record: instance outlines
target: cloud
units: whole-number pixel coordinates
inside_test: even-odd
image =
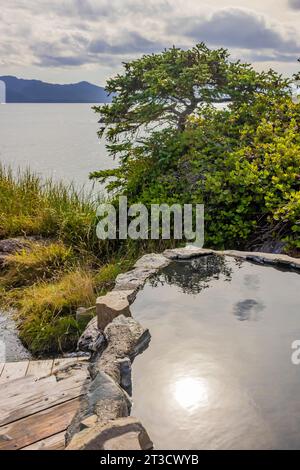
[[[163,31],[163,16],[171,13],[172,9],[168,0],[118,0],[12,0],[0,11],[0,43],[9,42],[14,45],[17,50],[22,48],[22,57],[14,54],[2,54],[1,63],[11,64],[15,59],[15,65],[20,65],[26,62],[30,65],[37,65],[45,67],[63,67],[70,68],[91,64],[108,65],[116,62],[112,56],[118,56],[118,63],[140,54],[161,51],[169,41],[158,37],[157,31]]]
[[[268,54],[256,52],[253,52],[249,54],[249,60],[257,62],[279,62],[294,63],[296,64],[299,57],[300,56],[296,54],[280,53],[276,53],[276,52]]]
[[[21,75],[26,75],[26,67],[42,67],[45,74],[47,70],[53,69],[56,74],[59,69],[66,73],[81,75],[81,71],[88,73],[98,70],[100,74],[106,68],[105,74],[113,74],[120,69],[121,63],[132,59],[146,53],[158,52],[171,45],[187,48],[202,40],[212,47],[228,47],[234,56],[246,61],[289,63],[285,68],[296,67],[295,62],[300,54],[300,34],[297,41],[297,14],[291,15],[290,9],[286,22],[281,21],[280,7],[269,12],[274,15],[272,22],[254,10],[260,8],[260,0],[244,0],[243,4],[249,3],[250,10],[236,7],[218,9],[221,1],[215,0],[205,3],[198,0],[111,0],[11,0],[3,5],[0,12],[0,63],[2,72],[11,73],[19,68]],[[287,0],[292,8],[299,8],[300,0]],[[286,3],[282,1],[282,12],[287,10]],[[265,0],[271,8],[274,0]],[[274,19],[278,15],[278,24]]]
[[[300,9],[300,0],[289,0],[289,6],[293,9]]]
[[[76,17],[84,20],[97,21],[102,17],[109,18],[118,17],[129,14],[134,15],[136,14],[149,15],[161,14],[172,10],[172,4],[167,0],[149,0],[146,2],[143,0],[51,0],[11,0],[10,9],[33,12],[36,15],[44,15],[46,11],[49,14],[56,14],[60,16],[72,18]]]
[[[122,54],[145,53],[149,53],[160,51],[164,48],[163,44],[148,39],[137,32],[127,32],[121,35],[116,41],[109,42],[103,39],[97,39],[92,41],[89,46],[89,52],[97,54]]]
[[[231,47],[242,49],[271,49],[282,52],[293,52],[300,51],[300,44],[294,39],[284,37],[282,33],[268,25],[264,17],[250,11],[234,8],[217,11],[208,18],[184,18],[172,25],[172,31],[180,29],[182,33],[196,41],[204,41],[212,45]]]

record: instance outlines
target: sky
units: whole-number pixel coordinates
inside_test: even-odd
[[[1,0],[0,19],[0,75],[14,75],[24,78],[33,78],[55,83],[72,83],[85,80],[103,86],[107,79],[122,70],[122,63],[145,54],[162,51],[166,47],[176,46],[184,48],[188,48],[203,40],[211,48],[225,47],[229,49],[233,58],[252,63],[259,70],[272,68],[287,76],[299,71],[300,65],[297,61],[300,55],[300,0],[212,0],[208,1],[194,0]]]

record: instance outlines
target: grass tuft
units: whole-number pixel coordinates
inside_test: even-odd
[[[88,307],[94,304],[96,296],[95,289],[95,283],[92,275],[88,272],[78,270],[65,274],[59,281],[50,283],[41,282],[19,292],[19,298],[14,300],[15,306],[19,309],[16,315],[19,325],[20,337],[26,346],[34,353],[42,353],[58,351],[66,351],[73,348],[77,341],[80,333],[79,325],[77,324],[75,314],[78,307]]]
[[[101,244],[96,237],[95,225],[96,221],[95,209],[100,202],[100,197],[96,200],[83,191],[77,191],[74,186],[61,183],[55,183],[50,179],[44,181],[38,176],[28,170],[14,174],[11,169],[0,165],[0,239],[18,236],[37,236],[47,238],[53,237],[72,245],[78,249],[82,248],[95,251]]]
[[[28,247],[15,254],[8,255],[5,261],[4,272],[0,279],[0,285],[9,288],[30,285],[37,281],[53,278],[63,268],[68,268],[74,260],[74,253],[71,247],[67,247],[61,242],[55,242],[43,244],[36,242],[31,242]]]

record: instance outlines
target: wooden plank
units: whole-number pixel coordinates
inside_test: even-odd
[[[21,396],[30,393],[34,393],[37,389],[53,386],[56,382],[55,376],[52,376],[39,380],[31,376],[25,376],[11,381],[0,383],[0,406],[2,406],[3,400],[7,400],[11,398],[17,402]]]
[[[19,394],[16,392],[14,396],[1,397],[0,404],[0,426],[10,423],[53,406],[60,404],[78,397],[85,393],[85,385],[87,382],[87,377],[86,372],[79,371],[77,374],[71,377],[57,382],[54,376],[49,377],[36,382],[35,386],[29,390]],[[54,383],[48,383],[53,379]]]
[[[36,377],[34,378],[39,378],[46,377],[51,375],[53,363],[53,359],[51,360],[30,361],[26,374],[26,376],[30,375]]]
[[[30,445],[61,432],[66,430],[80,405],[80,399],[76,399],[48,409],[0,428],[0,450],[16,450]]]
[[[6,362],[1,375],[0,382],[1,383],[19,378],[25,376],[29,363],[29,361],[24,361],[20,362]]]
[[[23,451],[30,450],[64,450],[65,446],[65,432],[61,432],[61,433],[56,434],[47,438],[30,445],[25,447],[19,450],[25,450]]]
[[[59,358],[61,359],[56,359],[53,361],[53,365],[52,374],[54,374],[58,372],[60,370],[67,366],[69,366],[77,364],[77,358]]]

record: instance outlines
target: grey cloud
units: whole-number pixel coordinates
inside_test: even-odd
[[[80,66],[85,64],[89,62],[86,55],[68,56],[61,56],[49,55],[41,53],[38,58],[35,64],[44,67],[69,67]]]
[[[289,6],[293,9],[300,9],[300,0],[289,0]]]
[[[152,41],[144,37],[140,34],[136,32],[128,32],[120,36],[117,41],[109,42],[104,39],[99,39],[93,40],[90,44],[89,48],[89,52],[97,54],[129,54],[141,52],[142,53],[152,52],[156,52],[163,49],[164,46],[160,43]]]
[[[208,19],[195,18],[181,19],[179,25],[175,23],[172,28],[175,31],[181,28],[181,33],[198,41],[204,41],[210,44],[243,49],[272,49],[283,52],[293,52],[300,51],[300,47],[295,40],[285,38],[281,33],[267,25],[264,18],[246,10],[232,8],[230,9],[222,10],[215,13]]]
[[[253,53],[249,55],[249,60],[257,62],[277,62],[296,63],[298,59],[299,56],[296,54],[292,54],[276,53],[268,54]]]
[[[51,1],[47,0],[16,0],[7,7],[15,10],[26,11],[34,15],[55,14],[59,16],[77,17],[81,19],[97,19],[101,16],[107,16],[111,10],[109,7],[108,0],[92,1],[94,0],[55,0]]]
[[[63,66],[67,67],[78,66],[91,63],[111,63],[110,56],[124,56],[118,59],[119,63],[125,56],[138,53],[149,53],[158,51],[163,49],[163,45],[148,39],[136,32],[121,32],[118,38],[113,42],[109,42],[104,39],[99,39],[89,42],[85,38],[78,34],[66,35],[60,38],[59,42],[43,42],[36,45],[31,49],[36,59],[38,65],[56,67]]]
[[[98,21],[100,17],[111,18],[118,17],[129,14],[146,14],[151,15],[160,14],[171,11],[172,7],[168,0],[83,0],[21,0],[15,0],[12,7],[31,12],[31,13],[40,15],[52,13],[56,14],[60,16],[72,18],[76,17],[82,20],[94,21]]]

